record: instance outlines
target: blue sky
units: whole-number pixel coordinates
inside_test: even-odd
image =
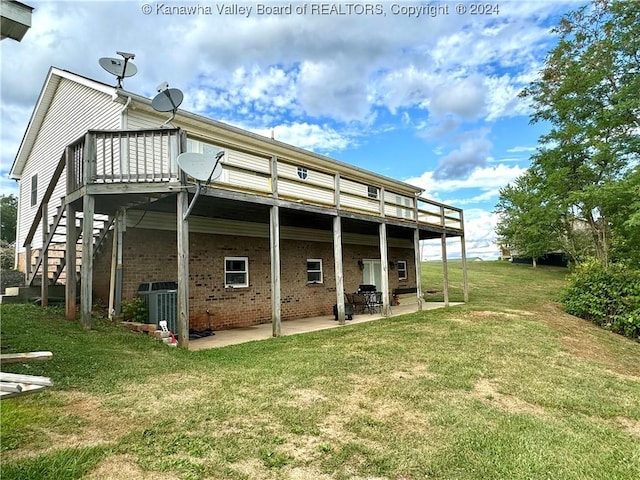
[[[122,51],[135,52],[139,74],[124,81],[126,89],[152,98],[156,86],[164,81],[186,93],[183,108],[268,136],[273,131],[275,138],[424,188],[426,196],[465,209],[468,256],[497,259],[494,210],[499,189],[524,172],[545,125],[529,125],[530,106],[516,95],[534,78],[557,39],[550,31],[562,15],[587,2],[508,0],[482,3],[491,6],[490,14],[470,13],[480,4],[468,2],[424,2],[388,1],[363,3],[351,2],[309,2],[303,14],[303,2],[261,2],[284,9],[282,14],[258,14],[258,2],[48,1],[22,1],[35,8],[31,29],[20,44],[12,40],[1,41],[1,193],[17,193],[16,183],[6,178],[50,65],[109,83],[115,80],[100,68],[97,59]],[[195,7],[196,14],[167,13],[167,7]],[[439,256],[439,246],[424,248],[427,259]],[[235,15],[224,12],[236,6],[250,7]],[[466,13],[457,13],[462,3]]]

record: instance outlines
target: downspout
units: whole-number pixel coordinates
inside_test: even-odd
[[[121,208],[116,214],[116,222],[118,223],[114,240],[116,252],[114,288],[112,309],[108,314],[121,316],[123,279],[123,244],[126,228],[126,208]],[[128,96],[125,104],[120,111],[121,119],[121,130],[127,129],[128,125],[128,118],[127,111],[132,101],[132,97]],[[121,150],[121,154],[126,153],[121,159],[121,167],[126,165],[128,171],[128,139],[122,139]]]

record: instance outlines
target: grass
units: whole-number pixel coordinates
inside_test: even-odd
[[[95,329],[86,333],[77,323],[64,321],[63,311],[27,306],[2,306],[2,343],[6,351],[53,350],[53,361],[3,367],[4,371],[52,376],[56,386],[42,394],[1,401],[2,478],[261,479],[300,478],[329,479],[499,478],[518,479],[633,479],[640,470],[640,345],[563,313],[555,302],[564,284],[565,270],[492,262],[469,263],[470,302],[465,305],[341,328],[198,352],[168,348],[147,338],[99,320]],[[427,262],[423,269],[424,290],[441,290],[441,265]],[[462,300],[460,263],[449,263],[451,301]]]

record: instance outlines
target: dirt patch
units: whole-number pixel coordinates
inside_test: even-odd
[[[314,390],[310,389],[300,389],[292,392],[296,399],[292,402],[296,405],[310,405],[318,402],[322,402],[326,400],[326,397],[320,393]]]
[[[269,471],[260,460],[256,459],[249,459],[229,465],[230,468],[246,476],[247,478],[254,479],[260,478],[261,479],[268,479],[273,477]]]
[[[109,457],[99,463],[96,469],[89,475],[84,478],[88,480],[119,480],[123,479],[132,480],[178,480],[181,476],[171,475],[166,473],[152,472],[148,472],[143,470],[134,462],[133,458],[126,455],[118,455]]]
[[[407,379],[426,378],[434,378],[437,376],[428,370],[428,366],[423,364],[415,365],[408,369],[395,371],[390,374],[390,377],[397,380]]]
[[[525,414],[529,414],[543,417],[546,413],[543,408],[520,399],[514,396],[499,393],[495,384],[486,379],[480,379],[474,387],[473,395],[480,399],[506,411],[510,413]]]
[[[111,397],[112,401],[118,405],[120,410],[134,417],[158,417],[165,413],[168,408],[174,411],[179,411],[197,402],[200,397],[212,391],[215,386],[215,380],[205,375],[200,375],[180,373],[176,373],[152,378],[143,384],[135,383],[128,385],[121,391]],[[175,384],[175,388],[168,387]]]
[[[615,420],[616,424],[622,427],[631,435],[640,438],[640,421],[636,420],[629,419],[625,417],[617,417]]]
[[[122,436],[136,429],[139,425],[130,418],[104,407],[98,398],[85,393],[75,392],[57,392],[64,404],[59,413],[61,427],[43,425],[40,434],[44,441],[38,443],[41,447],[24,449],[20,448],[3,454],[7,460],[14,460],[41,455],[61,449],[68,448],[81,448],[109,444],[116,441]]]

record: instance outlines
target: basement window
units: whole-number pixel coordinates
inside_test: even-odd
[[[398,276],[399,280],[405,280],[408,278],[407,271],[407,265],[406,261],[399,261],[397,262]]]
[[[38,183],[37,178],[37,174],[34,174],[31,178],[30,202],[30,206],[35,206],[37,203],[37,185]]]
[[[307,282],[316,284],[317,283],[323,283],[322,260],[320,259],[307,259]]]
[[[225,288],[245,288],[249,286],[248,279],[248,257],[225,257]]]

